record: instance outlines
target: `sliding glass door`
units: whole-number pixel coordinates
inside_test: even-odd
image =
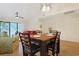
[[[9,30],[10,30],[9,27],[9,22],[1,22],[1,27],[0,25],[1,29],[1,32],[7,32],[8,36],[10,35]]]
[[[15,34],[18,30],[18,28],[17,23],[10,23],[10,35],[11,37],[15,36]]]
[[[0,21],[0,32],[7,32],[8,36],[12,37],[16,35],[16,32],[22,32],[23,30],[23,25],[18,23],[12,22],[8,22]]]
[[[18,24],[18,32],[22,32],[24,29],[23,24]]]
[[[0,23],[0,34],[1,32],[1,21]]]

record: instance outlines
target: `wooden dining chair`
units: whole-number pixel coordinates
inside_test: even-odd
[[[55,35],[57,36],[53,39],[51,39],[53,40],[48,43],[48,50],[51,50],[52,52],[53,57],[55,55],[59,56],[58,55],[60,51],[60,36],[61,32],[56,31]]]
[[[36,55],[34,54],[40,50],[40,46],[36,45],[31,43],[31,39],[29,34],[27,33],[19,33],[20,39],[22,44],[23,52],[23,56],[28,56],[28,55],[33,56]]]

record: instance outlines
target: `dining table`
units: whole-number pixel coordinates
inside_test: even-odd
[[[40,35],[32,35],[31,38],[32,40],[38,42],[40,45],[40,55],[43,56],[48,56],[48,50],[47,45],[48,47],[47,43],[51,41],[52,39],[53,41],[56,36],[56,35],[51,34],[53,35],[46,34],[42,34]]]

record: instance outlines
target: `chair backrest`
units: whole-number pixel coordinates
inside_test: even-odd
[[[28,33],[19,33],[19,35],[22,45],[23,51],[23,55],[25,55],[25,53],[29,53],[28,50],[31,51],[31,43],[30,34]],[[26,51],[26,49],[27,49],[27,50]]]
[[[60,36],[61,32],[58,32],[56,39],[56,42],[59,43],[60,43]]]
[[[58,35],[58,31],[57,30],[53,30],[52,33],[54,35],[56,35],[55,40],[56,41]]]

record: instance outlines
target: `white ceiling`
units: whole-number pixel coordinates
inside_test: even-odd
[[[0,17],[14,17],[16,12],[18,11],[21,17],[22,15],[24,18],[25,19],[29,19],[36,16],[36,17],[40,14],[39,11],[40,4],[29,4],[25,3],[27,4],[21,3],[11,3],[3,4],[4,3],[0,4]]]
[[[42,16],[43,16],[43,12],[40,10],[41,4],[39,3],[0,3],[0,17],[12,17],[10,18],[15,17],[15,12],[17,12],[18,11],[21,17],[22,16],[23,16],[25,20],[26,19],[35,19],[36,17],[36,19]],[[72,3],[73,4],[69,3],[71,4],[66,3],[60,4],[62,3],[57,4],[59,3],[54,4],[56,3],[53,4],[52,2],[52,7],[51,11],[45,14],[46,15],[52,15],[58,13],[60,13],[64,11],[75,9],[79,9],[79,4],[75,3],[76,4]],[[77,13],[77,15],[78,15],[78,14]]]

